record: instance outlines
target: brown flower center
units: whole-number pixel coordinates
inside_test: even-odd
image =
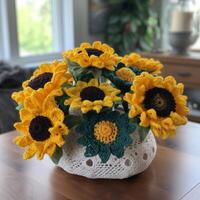
[[[173,96],[168,90],[161,88],[159,88],[155,87],[155,88],[148,90],[145,94],[144,106],[147,110],[150,109],[154,109],[159,117],[165,117],[169,116],[172,111],[174,112],[175,110],[176,104]]]
[[[94,48],[87,48],[85,49],[89,57],[92,55],[94,55],[98,57],[105,52],[102,51]]]
[[[51,122],[47,117],[42,116],[38,116],[33,119],[32,120],[29,127],[29,131],[33,140],[40,141],[44,141],[50,137],[49,127],[50,128],[52,127],[52,123]]]
[[[90,86],[85,88],[81,91],[80,96],[82,100],[82,101],[87,100],[92,101],[99,100],[103,100],[105,96],[105,94],[102,90],[97,87],[93,86]]]
[[[53,75],[53,74],[49,72],[44,72],[46,73],[41,74],[35,78],[30,81],[28,85],[30,87],[35,90],[39,89],[40,88],[44,88],[44,85],[48,82],[50,82]]]

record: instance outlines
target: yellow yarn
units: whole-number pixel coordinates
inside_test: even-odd
[[[116,74],[120,79],[131,82],[133,81],[136,75],[135,74],[132,70],[126,67],[124,67],[122,68],[117,71],[116,70]]]
[[[108,121],[102,121],[95,124],[94,133],[95,136],[97,140],[99,140],[101,142],[106,144],[111,143],[116,140],[117,135],[118,131],[118,129],[115,123]]]

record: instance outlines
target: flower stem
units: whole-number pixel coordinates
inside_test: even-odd
[[[122,101],[122,104],[125,112],[128,113],[129,112],[128,103],[124,101]]]
[[[101,82],[101,70],[95,69],[93,71],[93,75],[95,79],[97,79],[100,84]]]

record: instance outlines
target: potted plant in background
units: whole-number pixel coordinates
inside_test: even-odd
[[[110,10],[106,20],[107,24],[105,30],[105,39],[108,44],[115,48],[116,52],[123,55],[132,51],[139,51],[144,50],[149,51],[153,49],[155,40],[157,36],[159,36],[160,29],[159,28],[159,18],[157,14],[153,11],[149,0],[140,1],[124,0],[110,0],[107,2],[110,6]]]

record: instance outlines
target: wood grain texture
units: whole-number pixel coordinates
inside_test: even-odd
[[[144,52],[143,51],[142,56],[149,58],[154,58],[159,60],[165,63],[166,63],[174,65],[184,65],[189,67],[190,66],[196,67],[200,68],[200,53],[192,53],[189,55],[177,55],[169,52],[159,53],[154,53]]]
[[[194,200],[195,194],[199,194],[200,187],[198,185],[200,182],[200,145],[198,145],[200,140],[200,124],[189,123],[178,130],[177,137],[172,140],[167,140],[163,142],[158,141],[158,151],[155,159],[150,167],[144,172],[134,177],[123,180],[92,180],[77,176],[68,174],[61,169],[53,165],[49,158],[39,161],[34,158],[27,161],[22,161],[22,150],[12,144],[12,140],[18,133],[12,132],[0,136],[0,200],[48,200],[99,200],[97,199],[106,200],[112,199],[117,200],[176,200],[181,199]]]

